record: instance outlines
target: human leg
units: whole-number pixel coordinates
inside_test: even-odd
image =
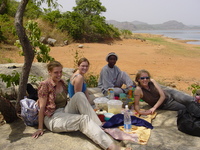
[[[172,99],[173,100],[167,100],[167,101],[163,106],[161,109],[167,110],[171,110],[176,111],[181,110],[185,108],[185,105],[182,104]]]
[[[100,126],[102,124],[95,112],[88,101],[84,93],[82,92],[78,92],[76,93],[75,93],[73,97],[70,100],[65,108],[65,112],[67,112],[73,114],[84,114],[89,116],[96,124]]]
[[[175,89],[168,87],[161,86],[161,87],[165,93],[168,98],[169,99],[173,100],[186,106],[187,106],[187,104],[194,100],[193,97],[181,91],[179,91]]]
[[[122,72],[118,75],[118,79],[117,77],[114,87],[115,85],[114,92],[116,96],[117,94],[117,96],[121,93],[127,93],[128,91],[128,87],[135,85],[135,83],[134,83],[126,72],[120,71]],[[121,88],[124,83],[126,86],[126,88]]]
[[[59,109],[50,117],[45,116],[44,122],[47,128],[52,131],[55,132],[64,132],[77,131],[79,130],[88,137],[92,140],[97,144],[101,146],[103,149],[107,149],[108,148],[113,144],[113,140],[89,117],[87,115],[79,114],[73,114],[65,113],[62,108],[61,110]]]
[[[119,74],[117,79],[115,83],[115,86],[120,87],[124,84],[127,86],[125,87],[129,87],[133,85],[134,83],[126,72],[121,71],[121,73]]]

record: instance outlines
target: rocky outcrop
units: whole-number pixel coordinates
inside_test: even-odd
[[[47,68],[46,67],[46,63],[33,63],[31,69],[29,77],[29,81],[28,82],[33,84],[38,85],[40,81],[46,79],[48,76]],[[0,74],[12,75],[15,71],[19,73],[21,73],[23,65],[23,63],[9,63],[7,64],[0,64]],[[12,94],[13,94],[13,87],[9,87],[9,88],[6,87],[6,83],[4,82],[0,79],[0,87],[4,95],[5,93],[9,95]],[[63,68],[63,78],[67,83],[67,81],[72,74],[74,69],[72,68]],[[36,78],[37,82],[33,81],[33,79],[35,80]],[[16,91],[17,89],[19,87],[16,87]]]

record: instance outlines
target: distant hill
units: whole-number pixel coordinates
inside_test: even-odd
[[[161,24],[150,24],[138,21],[128,22],[120,22],[113,20],[107,20],[106,22],[109,24],[111,24],[120,29],[124,29],[132,31],[137,30],[176,30],[193,29],[200,29],[200,26],[191,26],[193,25],[188,26],[183,24],[183,23],[173,20],[166,22],[165,22]]]

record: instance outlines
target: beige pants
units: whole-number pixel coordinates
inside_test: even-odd
[[[44,123],[48,129],[54,132],[64,132],[77,131],[79,130],[104,149],[107,149],[113,142],[113,140],[100,128],[101,122],[89,103],[84,93],[80,92],[78,92],[72,97],[65,108],[60,108],[56,110],[54,114],[50,117],[45,116],[44,121]]]

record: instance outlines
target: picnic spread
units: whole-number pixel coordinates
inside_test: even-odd
[[[127,140],[135,142],[143,145],[147,144],[148,141],[151,133],[151,131],[153,128],[153,126],[151,126],[151,121],[156,117],[157,113],[153,113],[155,114],[145,116],[143,115],[139,116],[139,115],[132,116],[133,120],[134,119],[132,122],[132,127],[130,132],[126,133],[123,125],[117,126],[119,127],[109,128],[105,128],[104,131],[111,135],[114,139],[119,140]],[[135,123],[134,124],[134,120],[137,120]],[[105,122],[104,126],[106,124]]]
[[[155,112],[154,114],[148,115],[140,115],[135,112],[131,107],[132,106],[134,102],[129,99],[128,103],[130,107],[131,114],[131,124],[132,124],[131,128],[129,132],[125,131],[124,126],[124,117],[123,110],[124,102],[128,102],[126,101],[122,100],[122,102],[120,99],[116,100],[110,100],[105,97],[100,97],[95,100],[96,111],[98,115],[102,122],[105,122],[102,127],[103,127],[105,132],[106,132],[115,139],[118,140],[126,140],[135,142],[139,144],[146,145],[150,137],[151,131],[153,128],[152,123],[151,125],[152,120],[156,117],[157,113]],[[108,111],[108,113],[105,112]],[[109,115],[110,117],[107,116]]]

